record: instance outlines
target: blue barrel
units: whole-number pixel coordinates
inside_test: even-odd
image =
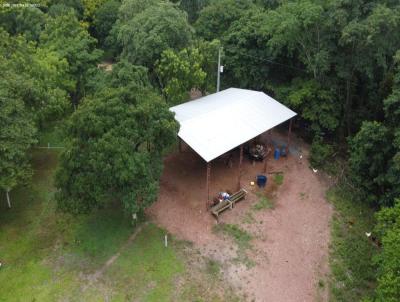
[[[274,159],[277,160],[280,158],[280,149],[279,148],[275,148],[274,155]]]
[[[261,187],[265,187],[265,186],[267,182],[267,177],[264,175],[257,175],[257,184],[261,189]]]

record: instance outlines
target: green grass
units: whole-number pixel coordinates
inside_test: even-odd
[[[241,228],[237,225],[233,224],[222,223],[214,226],[214,232],[223,234],[227,236],[233,240],[238,247],[237,252],[237,256],[234,260],[238,262],[243,263],[248,268],[254,267],[256,263],[248,257],[247,252],[248,250],[253,248],[251,241],[253,238],[251,234]]]
[[[185,252],[187,244],[174,240],[171,235],[168,248],[164,247],[164,237],[165,231],[152,224],[145,226],[134,241],[127,245],[127,240],[134,230],[131,225],[129,217],[125,217],[121,208],[115,205],[94,212],[89,215],[74,216],[58,212],[54,198],[53,176],[57,165],[58,151],[41,149],[33,152],[33,165],[35,173],[30,185],[11,191],[12,209],[6,209],[6,201],[0,202],[0,260],[2,264],[0,271],[0,301],[127,301],[235,301],[237,298],[231,290],[220,286],[217,279],[210,286],[208,278],[214,274],[207,271],[206,265],[203,270],[192,267],[190,256]],[[120,257],[97,280],[91,280],[91,276],[102,267],[106,260],[120,251]],[[218,288],[224,288],[221,292]]]
[[[376,268],[372,260],[378,249],[366,237],[365,232],[370,232],[373,228],[375,222],[373,217],[374,211],[368,205],[359,201],[348,192],[341,188],[337,188],[328,192],[327,196],[329,201],[333,204],[336,210],[331,224],[331,246],[330,259],[331,277],[330,284],[330,301],[359,301],[364,297],[369,295],[373,290],[375,286],[375,276]]]
[[[232,238],[238,246],[238,247],[242,249],[246,249],[251,248],[251,247],[250,241],[252,240],[252,236],[246,231],[242,229],[237,225],[233,224],[221,223],[214,226],[214,231],[218,233],[219,232],[220,232]]]
[[[65,122],[63,121],[58,121],[54,122],[51,122],[44,125],[42,130],[40,131],[38,139],[38,146],[45,147],[49,145],[52,147],[63,147],[64,145],[64,134],[63,129]]]
[[[257,195],[259,198],[259,199],[257,203],[253,205],[252,209],[256,210],[257,211],[265,209],[273,209],[274,207],[274,203],[271,201],[272,200],[260,192],[258,192]]]
[[[242,222],[247,224],[251,224],[255,222],[256,221],[252,211],[247,211],[243,217]]]
[[[284,177],[283,173],[278,173],[274,175],[274,182],[278,185],[282,185],[283,183]]]
[[[126,300],[155,301],[169,301],[173,300],[175,286],[174,279],[185,270],[184,264],[178,257],[173,247],[173,242],[169,241],[169,247],[165,249],[164,242],[164,232],[154,225],[149,225],[139,234],[134,243],[125,251],[121,255],[112,267],[108,270],[107,274],[111,280],[116,280],[115,283],[123,292]]]
[[[220,268],[221,264],[219,262],[211,259],[208,259],[206,263],[206,269],[209,275],[210,275],[215,278],[218,278],[220,274],[221,266]]]

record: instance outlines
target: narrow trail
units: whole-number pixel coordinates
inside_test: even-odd
[[[88,281],[85,285],[83,289],[84,290],[86,290],[92,283],[96,282],[113,263],[118,259],[122,252],[128,248],[136,238],[139,233],[141,232],[144,227],[148,225],[149,222],[146,222],[137,227],[137,228],[129,237],[127,241],[119,248],[117,252],[110,257],[103,265],[103,266],[94,272],[94,273],[87,276]]]

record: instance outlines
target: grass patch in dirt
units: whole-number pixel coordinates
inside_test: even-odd
[[[341,188],[331,189],[327,194],[327,198],[335,206],[335,213],[332,220],[331,227],[330,261],[331,275],[329,284],[330,294],[330,301],[359,301],[366,296],[373,292],[375,286],[376,268],[372,259],[377,252],[377,249],[366,236],[364,232],[369,232],[373,229],[374,223],[374,211],[366,204],[358,200],[350,193]]]
[[[236,301],[237,299],[232,290],[226,287],[216,278],[211,286],[209,282],[210,276],[204,263],[203,268],[191,265],[192,255],[183,252],[185,244],[170,237],[168,249],[164,247],[164,239],[165,231],[151,224],[143,228],[134,241],[121,251],[120,257],[107,269],[101,277],[88,283],[92,274],[102,268],[106,260],[117,253],[134,231],[129,218],[124,216],[121,207],[114,206],[86,215],[74,216],[58,212],[54,198],[53,178],[59,152],[55,150],[39,149],[32,152],[34,173],[30,186],[17,188],[11,192],[12,209],[6,209],[6,201],[0,202],[0,260],[2,264],[0,271],[0,301],[124,301],[129,300],[156,301]],[[177,284],[178,279],[184,280],[181,284]]]
[[[221,265],[218,261],[210,259],[209,258],[206,262],[206,270],[208,274],[214,278],[218,278],[220,274],[221,269]]]
[[[247,211],[244,215],[242,221],[243,223],[250,224],[254,223],[256,221],[253,215],[252,211]]]
[[[252,209],[257,211],[265,209],[272,209],[274,208],[274,204],[271,199],[264,194],[260,192],[256,192],[258,193],[256,194],[258,197],[259,198],[257,203],[252,206]]]
[[[233,224],[221,223],[214,226],[214,231],[218,233],[222,233],[228,236],[233,239],[240,249],[247,249],[251,248],[250,240],[251,241],[252,240],[252,236],[246,231],[242,229],[237,225]]]
[[[245,264],[249,268],[254,266],[255,262],[250,259],[247,254],[248,250],[253,248],[251,241],[253,238],[251,234],[241,228],[237,225],[233,224],[221,223],[222,224],[215,225],[213,229],[217,233],[221,233],[230,238],[235,242],[238,248],[237,253],[237,257],[235,261]]]
[[[284,177],[283,173],[277,173],[273,176],[275,177],[273,178],[275,183],[278,185],[282,185],[283,183]]]

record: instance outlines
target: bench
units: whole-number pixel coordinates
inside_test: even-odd
[[[211,213],[218,219],[219,214],[225,210],[229,208],[232,209],[233,207],[233,203],[229,200],[223,200],[223,201],[219,203],[211,208]]]
[[[236,192],[230,196],[229,200],[233,203],[233,205],[237,202],[245,198],[245,197],[247,193],[247,191],[246,190],[242,188],[243,189],[241,189],[237,192]]]
[[[240,189],[238,192],[234,193],[230,196],[229,200],[225,200],[217,204],[210,209],[212,214],[218,219],[220,213],[229,208],[232,209],[235,203],[246,197],[247,191],[244,189]]]

